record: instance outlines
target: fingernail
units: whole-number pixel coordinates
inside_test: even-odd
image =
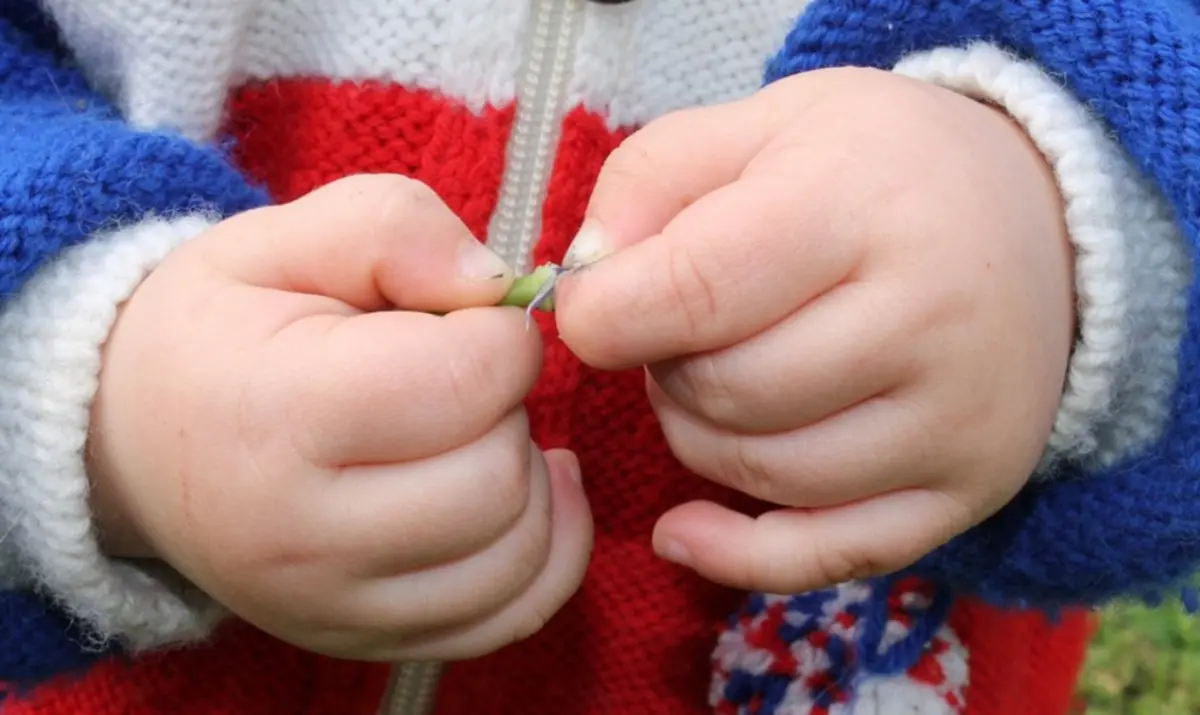
[[[594,219],[586,219],[567,251],[563,263],[563,267],[571,269],[578,268],[589,265],[605,257],[613,252],[611,241],[607,233],[601,224]]]
[[[569,478],[574,482],[578,484],[582,484],[582,478],[581,467],[577,456],[569,450],[561,449],[554,449],[545,453],[548,466],[555,472],[563,471],[565,476]]]
[[[689,566],[692,560],[690,552],[679,542],[673,540],[669,540],[664,543],[660,555],[666,560],[682,566]]]
[[[571,478],[576,484],[582,484],[582,474],[581,467],[577,458],[573,457],[567,460],[567,476]]]
[[[471,240],[463,243],[459,250],[459,270],[464,277],[473,280],[489,280],[507,277],[513,273],[512,268],[500,256],[478,241]]]

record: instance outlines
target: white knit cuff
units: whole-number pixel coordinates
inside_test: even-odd
[[[120,308],[147,274],[173,249],[212,225],[205,217],[192,216],[171,221],[152,219],[96,237],[67,251],[44,267],[0,310],[0,524],[5,527],[8,552],[0,572],[11,583],[22,572],[29,584],[47,593],[104,640],[115,639],[128,649],[139,650],[198,638],[208,633],[223,614],[219,606],[164,567],[140,567],[104,556],[94,533],[89,504],[89,483],[84,460],[91,405],[98,386],[102,350]]]
[[[1170,401],[1177,382],[1177,352],[1185,327],[1187,290],[1192,269],[1182,235],[1163,196],[1142,174],[1101,123],[1065,88],[1037,67],[988,44],[975,44],[963,49],[944,48],[908,57],[895,67],[897,73],[924,80],[1002,107],[1023,126],[1054,170],[1065,205],[1066,224],[1076,254],[1075,283],[1079,321],[1078,338],[1070,361],[1066,387],[1039,476],[1052,476],[1060,459],[1091,468],[1106,467],[1147,447],[1160,436],[1171,407]]]

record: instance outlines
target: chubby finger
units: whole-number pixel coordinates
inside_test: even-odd
[[[910,344],[911,326],[896,313],[894,301],[874,283],[850,282],[841,284],[767,330],[731,347],[651,365],[648,370],[659,388],[678,405],[720,428],[743,433],[766,433],[797,429],[818,421],[898,386],[915,371],[914,358],[904,349]]]
[[[395,574],[363,583],[357,591],[348,595],[347,610],[353,623],[355,613],[360,613],[365,623],[376,618],[376,627],[395,636],[410,639],[475,621],[495,611],[524,592],[544,568],[550,556],[552,529],[551,514],[552,504],[550,474],[543,455],[537,451],[529,464],[530,495],[524,509],[511,528],[492,543],[465,557],[437,564],[424,569]],[[470,526],[458,521],[458,529],[471,530]]]
[[[241,614],[252,623],[271,632],[296,633],[303,637],[297,645],[324,654],[368,660],[393,660],[396,645],[416,642],[438,633],[466,628],[493,615],[528,591],[550,561],[553,550],[551,512],[559,502],[550,494],[561,487],[562,477],[554,477],[552,486],[548,463],[539,451],[531,464],[531,490],[529,504],[513,528],[489,546],[469,556],[423,570],[373,579],[349,581],[331,578],[322,570],[317,576],[301,561],[297,568],[279,570],[269,585],[270,593],[253,595],[260,602],[282,597],[288,607]],[[575,461],[558,459],[553,468],[568,473]],[[567,475],[567,482],[577,491],[574,499],[583,500],[577,477]],[[304,593],[304,598],[288,599],[292,592]],[[561,504],[573,505],[572,496]]]
[[[374,623],[375,641],[370,660],[448,660],[479,656],[533,634],[565,603],[581,584],[592,547],[592,520],[579,480],[577,460],[568,452],[550,452],[536,460],[542,464],[535,496],[540,500],[530,508],[531,523],[539,533],[540,554],[517,554],[505,549],[513,538],[524,536],[515,530],[491,548],[464,560],[400,578],[375,582],[355,597],[354,609],[364,623]]]
[[[325,467],[400,462],[439,454],[476,440],[521,403],[536,379],[541,363],[540,335],[527,327],[521,310],[483,308],[458,311],[443,317],[415,313],[383,312],[353,316],[319,315],[299,320],[274,337],[255,389],[264,391],[289,429],[280,431],[274,424],[268,435],[283,433],[310,463]]]
[[[593,522],[585,494],[579,483],[578,463],[572,454],[560,450],[546,453],[545,458],[550,468],[551,502],[550,517],[551,522],[550,553],[542,568],[523,593],[495,612],[475,623],[452,629],[406,644],[391,654],[395,660],[458,660],[486,654],[535,634],[551,619],[576,592],[584,579],[593,544]],[[486,582],[477,579],[478,588],[488,588]]]
[[[888,491],[922,486],[932,474],[944,473],[943,466],[932,461],[936,452],[929,424],[921,406],[898,394],[874,398],[819,422],[791,432],[755,435],[730,433],[690,414],[651,384],[650,399],[672,451],[683,464],[702,477],[771,503],[801,507],[819,507],[841,504]]]
[[[672,112],[654,120],[628,137],[605,161],[590,198],[583,225],[564,262],[568,265],[590,263],[608,254],[660,233],[679,213],[705,195],[738,179],[746,168],[783,128],[824,96],[833,85],[830,77],[817,73],[795,76],[746,98],[730,102]]]
[[[211,239],[195,250],[207,251],[206,262],[243,283],[280,290],[324,296],[365,311],[389,308],[437,312],[497,303],[511,283],[514,274],[507,264],[473,237],[465,225],[428,185],[399,175],[356,175],[330,183],[293,202],[248,212],[233,218],[215,230]]]
[[[306,532],[316,535],[335,553],[341,553],[346,570],[359,580],[389,577],[461,559],[484,549],[509,532],[528,510],[533,493],[534,448],[528,437],[528,423],[524,410],[517,409],[476,442],[432,458],[400,464],[353,467],[337,471],[322,488],[309,490],[309,498],[296,518]]]
[[[666,559],[692,569],[713,582],[740,589],[783,594],[806,592],[853,580],[894,573],[906,567],[942,545],[974,523],[974,517],[962,502],[941,492],[919,489],[893,492],[843,506],[817,510],[778,510],[753,518],[709,502],[695,502],[683,505],[665,514],[656,525],[653,541],[656,552]]]
[[[747,177],[707,194],[680,212],[661,232],[561,280],[557,296],[557,321],[563,339],[584,362],[601,369],[622,369],[732,345],[764,330],[848,277],[861,260],[862,243],[853,232],[844,232],[829,219],[839,209],[821,205],[820,166],[786,181],[766,175]]]
[[[681,211],[709,192],[735,181],[750,161],[770,140],[770,126],[751,119],[763,114],[756,103],[749,99],[736,102],[681,110],[656,119],[624,140],[606,159],[590,197],[583,226],[564,259],[566,266],[590,263],[609,253],[657,234]],[[705,151],[696,151],[697,144],[703,144]]]

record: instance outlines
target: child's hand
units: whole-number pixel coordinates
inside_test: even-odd
[[[480,247],[430,189],[399,177],[356,177],[328,186],[295,203],[236,216],[174,253],[143,284],[123,311],[106,352],[92,445],[97,517],[107,546],[116,555],[161,557],[237,614],[279,638],[319,652],[360,659],[455,658],[484,653],[531,634],[567,600],[581,580],[591,545],[591,522],[573,454],[541,454],[531,443],[521,403],[540,368],[540,340],[519,309],[489,308],[511,284],[505,264]],[[458,311],[443,317],[414,311]]]
[[[587,363],[608,370],[648,364],[650,396],[675,455],[698,474],[787,508],[753,519],[704,502],[684,505],[662,517],[654,536],[657,551],[721,583],[773,592],[795,592],[900,569],[998,510],[1026,483],[1044,450],[1063,385],[1073,331],[1072,259],[1054,178],[1020,128],[999,112],[951,92],[882,72],[851,69],[816,72],[776,83],[747,101],[671,115],[635,134],[609,159],[588,210],[595,223],[582,230],[566,262],[605,259],[562,281],[557,298],[559,327],[566,342]]]

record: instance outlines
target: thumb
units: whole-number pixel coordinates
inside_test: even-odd
[[[568,267],[587,265],[611,253],[660,233],[682,210],[704,196],[736,181],[759,153],[796,118],[818,102],[836,85],[835,80],[820,73],[807,73],[779,81],[743,99],[715,105],[686,109],[662,116],[634,133],[610,154],[600,172],[581,227],[563,262]]]
[[[610,154],[600,172],[585,214],[585,219],[563,262],[568,268],[588,265],[616,251],[657,234],[682,210],[703,196],[736,180],[745,167],[769,140],[770,133],[753,120],[757,108],[750,99],[739,102],[685,110],[667,115],[650,123],[630,136]]]
[[[694,502],[672,509],[659,520],[654,533],[655,549],[663,558],[692,569],[713,582],[736,588],[782,594],[807,592],[849,581],[889,574],[906,568],[950,540],[965,528],[958,518],[963,510],[946,508],[954,502],[941,493],[928,490],[911,490],[894,492],[837,507],[821,509],[781,509],[753,518],[709,502]]]
[[[494,304],[502,298],[513,280],[513,270],[496,254],[484,247],[430,187],[401,175],[356,175],[328,184],[289,204],[252,211],[230,219],[216,229],[209,262],[240,282],[267,288],[326,296],[366,311],[394,308],[417,311],[440,312]]]

